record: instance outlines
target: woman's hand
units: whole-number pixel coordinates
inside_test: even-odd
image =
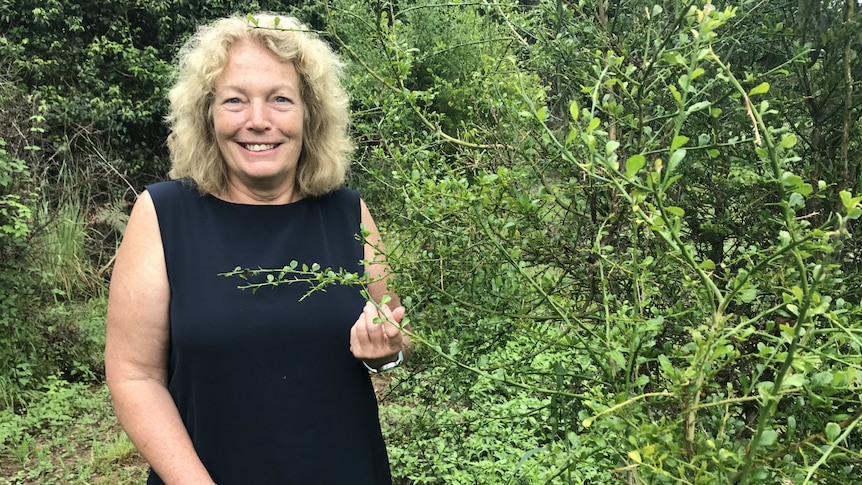
[[[382,305],[383,313],[379,312],[373,303],[368,302],[350,331],[350,349],[355,358],[364,360],[369,366],[376,368],[395,360],[398,352],[405,350],[409,344],[409,337],[398,328],[405,312],[404,308],[400,306],[391,311],[387,305]]]

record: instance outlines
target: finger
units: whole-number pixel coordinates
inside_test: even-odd
[[[373,303],[369,302],[365,306],[363,312],[363,323],[365,331],[365,336],[369,345],[374,345],[379,339],[379,319],[381,316]]]
[[[389,348],[389,332],[392,324],[387,320],[378,325],[379,329],[378,334],[380,339],[379,342],[384,348]]]
[[[396,338],[401,335],[401,331],[399,326],[393,324],[388,321],[381,325],[383,333],[387,340]]]
[[[374,326],[373,321],[376,315],[376,310],[368,302],[351,329],[351,344],[357,347],[357,351],[361,351],[370,347],[373,339],[371,332]]]
[[[386,318],[386,323],[383,325],[387,338],[395,338],[401,335],[400,322],[402,320],[405,311],[403,307],[400,306],[391,311],[388,306],[384,305],[383,308]]]
[[[391,316],[393,321],[400,324],[400,323],[403,318],[405,314],[405,308],[402,306],[398,306],[400,307],[397,307],[391,311]]]
[[[355,323],[351,328],[349,334],[349,348],[350,352],[354,354],[354,356],[358,356],[361,351],[361,345],[358,338],[357,333],[357,326]]]

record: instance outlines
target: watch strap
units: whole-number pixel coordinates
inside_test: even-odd
[[[395,360],[384,364],[378,368],[374,368],[370,366],[363,360],[362,361],[363,364],[369,372],[374,373],[380,373],[395,368],[403,363],[403,350],[399,351]]]

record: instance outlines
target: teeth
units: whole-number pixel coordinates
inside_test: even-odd
[[[256,152],[273,149],[277,146],[274,144],[255,144],[251,145],[244,145],[245,148],[251,151]]]

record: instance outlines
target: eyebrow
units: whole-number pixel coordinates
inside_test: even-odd
[[[219,83],[217,80],[214,84],[214,88],[232,89],[240,91],[243,91],[247,89],[247,86],[243,84],[227,84]],[[295,85],[292,83],[284,81],[279,84],[275,85],[273,90],[284,89],[290,89],[299,91],[301,82]]]

